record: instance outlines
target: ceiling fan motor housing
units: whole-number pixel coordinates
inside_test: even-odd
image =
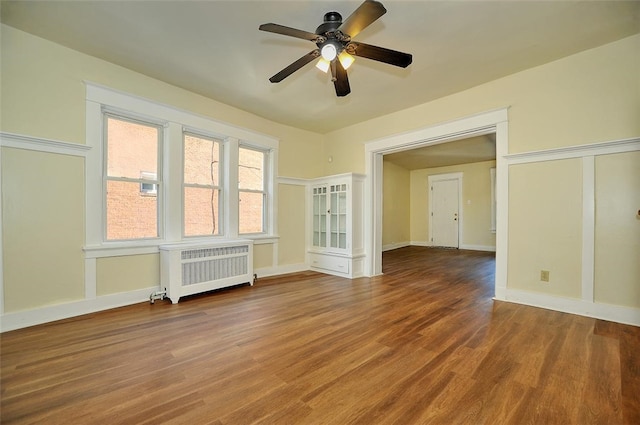
[[[334,12],[329,12],[324,15],[324,22],[318,26],[315,33],[320,36],[316,43],[321,50],[325,45],[330,44],[334,46],[337,54],[344,49],[344,42],[348,40],[338,29],[342,24],[342,17],[340,13],[333,11]]]
[[[324,22],[318,26],[315,33],[319,35],[325,35],[325,33],[333,33],[338,28],[339,28],[342,23],[342,17],[339,12],[329,12],[324,15]]]

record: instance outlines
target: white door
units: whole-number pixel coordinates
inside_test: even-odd
[[[458,179],[452,179],[446,180],[433,181],[431,189],[431,224],[432,246],[451,247],[458,248],[459,244],[459,206]]]

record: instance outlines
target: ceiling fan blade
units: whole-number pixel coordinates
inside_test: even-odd
[[[386,10],[380,2],[371,0],[365,0],[341,25],[338,30],[352,38],[354,37],[364,29],[386,13]]]
[[[281,81],[316,58],[320,56],[320,52],[319,49],[315,49],[302,57],[285,68],[270,78],[269,81],[273,83],[277,83]]]
[[[350,42],[347,49],[348,53],[358,56],[382,62],[400,67],[405,68],[412,63],[412,55],[405,53],[380,47],[357,42]]]
[[[284,26],[277,24],[271,23],[267,23],[259,26],[259,30],[303,39],[316,42],[315,41],[320,37],[316,34],[301,30]]]
[[[331,63],[331,68],[336,94],[339,97],[344,97],[350,93],[350,87],[347,72],[339,61],[336,60]]]

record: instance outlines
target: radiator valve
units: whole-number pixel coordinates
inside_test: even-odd
[[[165,288],[164,290],[160,291],[156,291],[150,294],[150,303],[153,304],[154,304],[156,299],[163,300],[166,296],[167,292]]]

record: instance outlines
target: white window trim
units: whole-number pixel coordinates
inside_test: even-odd
[[[149,248],[166,243],[178,243],[185,240],[182,234],[183,223],[182,210],[182,147],[181,138],[184,131],[211,136],[224,141],[223,147],[228,173],[224,177],[223,188],[227,197],[225,201],[224,235],[204,238],[231,239],[238,237],[237,190],[237,147],[241,143],[268,151],[270,176],[267,186],[270,209],[268,222],[264,234],[255,235],[255,239],[265,240],[277,238],[277,187],[275,179],[277,172],[277,156],[279,141],[274,137],[225,123],[197,114],[90,82],[86,82],[86,143],[90,148],[87,154],[87,169],[85,185],[86,195],[86,215],[85,252],[90,256],[98,256],[105,251],[115,256],[121,251],[129,255],[149,252]],[[163,137],[162,182],[160,186],[164,199],[162,210],[165,219],[159,225],[160,234],[164,236],[156,240],[106,241],[103,234],[104,212],[104,199],[102,190],[104,149],[103,142],[103,115],[104,111],[125,117],[163,125],[164,129]],[[234,191],[229,191],[231,182],[236,186]],[[244,238],[254,239],[253,235],[243,235]]]
[[[496,167],[491,167],[490,170],[490,182],[491,204],[491,215],[490,230],[492,233],[496,233],[496,225],[497,223],[496,218],[497,210],[496,187]]]

